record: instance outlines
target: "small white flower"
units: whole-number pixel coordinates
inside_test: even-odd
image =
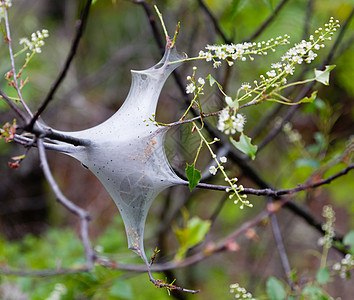
[[[217,171],[217,168],[215,166],[211,166],[209,169],[209,171],[212,175],[216,175]]]
[[[271,78],[275,77],[276,75],[276,74],[275,70],[270,70],[272,71],[268,71],[266,74]]]
[[[303,60],[300,56],[297,55],[292,58],[293,62],[300,64],[301,64]]]
[[[207,52],[205,55],[206,60],[207,62],[211,61],[213,56],[212,55],[210,52]]]
[[[317,56],[316,52],[315,54],[311,49],[308,54],[308,58],[311,60],[314,60]]]
[[[293,75],[294,70],[295,68],[288,64],[286,65],[285,65],[284,69],[287,74],[289,74]]]
[[[227,158],[224,156],[222,157],[220,157],[220,162],[222,163],[226,163],[227,162]]]
[[[276,69],[278,69],[282,67],[282,65],[279,61],[278,63],[275,63],[271,65],[271,68]]]
[[[221,62],[219,61],[215,61],[213,65],[214,68],[217,68],[221,66]]]
[[[241,89],[245,90],[246,91],[249,89],[251,89],[251,85],[248,83],[246,82],[241,85]]]
[[[186,88],[186,92],[187,94],[192,93],[194,92],[195,88],[195,87],[194,83],[191,83],[187,85]]]
[[[204,79],[200,77],[198,80],[198,82],[200,85],[204,85],[205,84],[205,80]]]

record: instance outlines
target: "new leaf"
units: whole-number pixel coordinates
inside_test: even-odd
[[[337,66],[335,65],[331,65],[329,66],[325,66],[325,70],[323,71],[315,69],[314,71],[315,73],[315,77],[314,79],[319,82],[325,85],[329,85],[329,79],[330,71],[334,69]]]
[[[310,97],[305,97],[298,102],[299,104],[302,103],[313,103],[317,96],[317,91],[314,91],[311,95]]]
[[[191,192],[195,187],[196,187],[199,182],[201,178],[201,173],[199,170],[195,169],[195,165],[194,163],[191,165],[187,164],[187,166],[185,170],[186,175],[189,182],[189,188]]]
[[[256,155],[257,149],[258,148],[256,145],[252,145],[251,142],[251,138],[242,133],[241,134],[240,139],[237,143],[232,137],[230,137],[230,141],[237,149],[246,154],[252,158],[252,160],[254,160]]]

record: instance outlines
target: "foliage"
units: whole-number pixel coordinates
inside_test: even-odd
[[[279,189],[293,188],[301,183],[312,184],[336,174],[353,162],[352,111],[353,102],[352,67],[354,63],[352,36],[346,35],[330,64],[314,70],[298,62],[308,60],[319,66],[321,59],[327,56],[336,39],[337,33],[325,35],[327,47],[315,46],[324,44],[322,34],[328,26],[320,30],[311,39],[306,35],[332,15],[343,24],[351,8],[350,1],[288,1],[278,13],[274,10],[281,1],[204,1],[232,46],[223,39],[196,1],[158,1],[159,9],[165,13],[166,30],[173,27],[176,19],[181,20],[181,31],[177,40],[177,47],[192,56],[187,60],[196,64],[191,75],[187,76],[185,90],[190,98],[186,107],[170,81],[156,114],[164,123],[153,120],[157,126],[167,126],[176,120],[181,123],[166,143],[172,143],[170,158],[179,175],[185,171],[191,193],[191,198],[176,188],[160,195],[159,200],[152,208],[147,227],[149,249],[162,248],[160,253],[154,252],[157,264],[173,257],[177,263],[196,253],[211,256],[223,237],[252,220],[265,206],[259,197],[243,195],[244,187],[257,187],[262,180]],[[353,263],[354,235],[352,230],[345,234],[341,244],[334,232],[334,209],[340,221],[336,226],[337,232],[345,233],[353,225],[354,207],[352,196],[354,176],[351,172],[332,183],[315,189],[304,189],[291,200],[316,218],[324,205],[324,234],[319,240],[313,230],[275,204],[268,207],[277,212],[287,254],[290,258],[292,274],[280,275],[278,258],[273,257],[276,246],[269,229],[272,223],[267,217],[235,240],[225,242],[224,254],[214,255],[205,263],[159,274],[164,282],[181,282],[201,289],[199,299],[226,299],[244,295],[249,298],[260,295],[257,299],[329,299],[351,295],[349,281],[337,282],[351,277]],[[159,57],[143,11],[128,1],[94,1],[89,22],[74,62],[52,108],[46,111],[46,120],[56,128],[83,128],[105,119],[121,104],[116,99],[124,99],[129,87],[129,69],[149,66]],[[74,20],[58,6],[54,14],[44,5],[42,10],[33,9],[33,16],[9,5],[10,1],[5,1],[11,17],[16,19],[12,38],[19,80],[17,88],[7,59],[0,59],[0,72],[5,75],[0,88],[22,109],[18,89],[31,108],[36,108],[55,78],[71,44]],[[33,299],[158,299],[170,299],[167,292],[154,289],[144,273],[139,275],[110,269],[96,264],[91,272],[44,277],[2,276],[0,280],[0,296],[7,291],[22,293]],[[60,185],[76,200],[92,211],[94,221],[90,227],[95,237],[95,252],[104,262],[137,263],[127,252],[121,222],[111,220],[115,208],[107,204],[91,179],[84,185],[76,179],[82,176],[60,156],[53,156],[53,170]],[[40,237],[29,235],[13,243],[0,237],[0,260],[5,269],[12,266],[20,269],[75,268],[84,266],[84,248],[72,229],[50,228]],[[14,135],[23,132],[18,120],[13,119],[4,100],[0,98],[1,136],[6,145],[0,140],[1,182],[17,190],[20,182],[15,176],[26,169],[30,157],[27,152],[13,155]],[[195,188],[204,180],[213,184],[226,184],[227,197]],[[251,36],[268,16],[275,17],[252,45],[241,42]],[[306,44],[300,41],[306,39],[313,46],[302,56],[292,55],[286,44],[291,41],[304,51]],[[51,207],[50,226],[62,218],[63,223],[73,223],[62,211]],[[266,148],[261,142],[277,126],[283,127],[279,135]],[[285,119],[287,108],[302,104],[291,121]],[[315,90],[299,97],[303,85],[316,82]],[[8,57],[7,41],[3,38],[0,49],[0,57]],[[185,125],[196,111],[200,121]],[[242,164],[235,163],[235,154],[244,153]],[[254,208],[240,212],[233,204]],[[249,177],[253,166],[260,180]],[[9,157],[13,160],[9,165],[17,170],[7,174]],[[217,137],[206,130],[209,125],[217,132]],[[75,8],[77,3],[69,1],[66,8]],[[0,20],[4,25],[4,10],[0,10]],[[272,114],[279,102],[285,106]],[[189,137],[185,143],[180,143],[182,134]],[[333,248],[346,253],[340,257]],[[225,146],[233,148],[225,154]],[[354,29],[351,21],[347,31]],[[65,27],[60,17],[65,15]],[[250,157],[253,161],[244,169]],[[233,50],[242,52],[238,57]],[[180,69],[184,76],[187,69]],[[37,31],[44,27],[49,31]]]

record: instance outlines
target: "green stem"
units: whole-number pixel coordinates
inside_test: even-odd
[[[199,155],[201,149],[203,145],[203,141],[201,140],[200,139],[200,144],[197,150],[196,156],[194,160],[193,164],[194,166],[196,162]]]
[[[24,48],[18,52],[14,54],[14,57],[16,57],[29,49],[30,48],[26,47]]]
[[[164,32],[166,39],[169,37],[165,24],[163,20],[163,19],[162,15],[158,9],[158,8],[155,4],[154,6],[155,10],[158,15],[159,18]]]
[[[210,144],[205,138],[201,132],[201,130],[193,121],[193,124],[195,127],[201,139],[201,143],[204,143],[207,147],[209,151],[217,165],[219,170],[221,171],[225,179],[225,181],[227,181],[230,186],[232,191],[233,191],[237,198],[237,202],[240,201],[243,205],[244,203],[244,201],[239,194],[237,190],[237,187],[234,186],[234,184],[229,178],[224,170],[224,169],[218,160],[215,154],[210,146]]]
[[[308,79],[306,80],[293,82],[282,86],[279,89],[281,90],[287,88],[291,86],[299,85],[300,84],[304,84],[315,80],[315,78],[310,78],[312,79]]]

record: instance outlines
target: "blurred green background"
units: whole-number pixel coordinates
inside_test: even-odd
[[[142,6],[128,1],[97,0],[92,7],[86,30],[71,68],[54,101],[42,115],[43,120],[53,128],[74,131],[98,124],[114,113],[123,102],[130,88],[130,69],[145,69],[155,64],[161,56]],[[6,145],[2,139],[0,146],[0,264],[20,269],[32,269],[81,266],[84,262],[83,248],[78,237],[79,220],[57,204],[40,170],[36,149],[32,149],[18,170],[9,169],[8,162],[12,156],[23,154],[24,149],[12,143]],[[319,92],[317,101],[298,110],[292,120],[292,127],[302,135],[303,143],[299,145],[290,142],[286,134],[281,133],[250,164],[273,186],[279,189],[294,187],[321,167],[325,167],[324,179],[345,167],[345,163],[331,163],[335,157],[342,155],[349,143],[353,143],[354,53],[354,24],[352,20],[330,64],[338,65],[331,74],[330,86],[315,85]],[[230,299],[234,297],[229,291],[229,285],[238,282],[256,296],[265,296],[265,280],[271,276],[285,280],[270,223],[266,221],[256,227],[257,238],[253,240],[245,236],[238,239],[240,251],[217,254],[196,265],[155,275],[159,278],[176,278],[178,285],[202,290],[198,295],[175,294],[176,299]],[[77,17],[85,2],[70,0],[16,0],[9,11],[10,22],[15,49],[20,50],[19,39],[30,35],[38,29],[48,29],[50,35],[40,54],[36,55],[24,72],[23,78],[29,77],[29,82],[23,90],[24,97],[33,111],[40,104],[60,70],[71,44]],[[170,225],[180,226],[182,222],[181,207],[187,207],[190,216],[197,216],[205,220],[211,218],[220,205],[220,210],[204,242],[218,241],[265,208],[265,200],[261,197],[249,197],[255,208],[241,211],[231,202],[223,201],[223,192],[200,190],[190,193],[187,187],[176,186],[165,191],[154,201],[148,217],[145,233],[145,248],[149,254],[157,246],[163,250],[157,261],[166,261],[173,258],[179,245]],[[48,299],[58,283],[65,285],[65,290],[60,299],[171,299],[166,291],[157,289],[149,282],[148,275],[109,270],[98,266],[90,273],[38,278],[32,277],[0,276],[0,296],[9,291],[17,297],[8,299]],[[76,161],[59,153],[48,152],[50,166],[58,183],[68,198],[90,212],[93,217],[90,227],[90,234],[98,253],[120,262],[141,263],[140,259],[127,249],[124,227],[115,205],[97,179]],[[260,41],[288,33],[291,37],[291,43],[297,43],[328,21],[332,16],[343,24],[350,14],[354,4],[352,0],[320,0],[314,1],[288,0],[271,24],[255,41]],[[196,0],[171,1],[145,1],[151,6],[157,4],[164,17],[167,29],[172,34],[178,21],[182,23],[177,42],[177,49],[195,57],[206,44],[223,43],[208,16]],[[227,38],[235,43],[245,40],[271,15],[280,1],[254,0],[250,1],[210,0],[205,2],[218,21]],[[300,278],[311,281],[319,266],[320,247],[316,244],[320,234],[286,209],[277,214],[291,266]],[[354,173],[352,172],[331,184],[312,191],[297,194],[294,199],[320,219],[323,205],[332,204],[338,218],[334,228],[343,235],[354,226]],[[238,62],[230,70],[225,67],[215,70],[206,62],[187,63],[177,70],[184,84],[194,65],[198,67],[197,74],[207,76],[210,72],[220,83],[226,83],[226,92],[234,94],[243,82],[252,82],[268,70],[271,63],[277,62],[287,48],[279,48],[268,56],[256,58],[254,62]],[[166,142],[166,153],[176,171],[183,174],[186,162],[193,162],[199,139],[189,134],[191,127],[186,125],[169,133]],[[242,110],[247,119],[246,131],[251,137],[258,131],[253,142],[257,144],[289,108],[280,108],[278,115],[264,124],[260,121],[275,108],[276,104],[264,103]],[[177,121],[186,108],[182,94],[171,77],[162,91],[156,119],[162,122]],[[354,293],[354,288],[348,280],[336,279],[328,284],[326,289],[331,296],[349,300]],[[205,112],[218,111],[223,105],[223,97],[214,89],[208,87],[202,100]],[[5,74],[10,68],[7,44],[0,38],[0,74]],[[0,123],[11,122],[14,117],[4,101],[0,101]],[[311,65],[304,76],[308,77],[327,55],[334,38]],[[202,170],[206,168],[211,157],[203,150],[196,166]],[[235,176],[240,176],[241,170],[230,162],[226,168]],[[334,250],[329,253],[329,261],[339,261],[342,255]],[[3,78],[0,85],[11,97],[15,95]],[[240,182],[246,187],[257,187],[243,175]],[[214,184],[223,184],[223,178],[205,178]],[[19,56],[16,60],[18,68],[24,61],[24,56]],[[294,90],[289,97],[295,98],[298,90]],[[213,125],[218,119],[209,118]],[[157,23],[162,38],[161,26]]]

